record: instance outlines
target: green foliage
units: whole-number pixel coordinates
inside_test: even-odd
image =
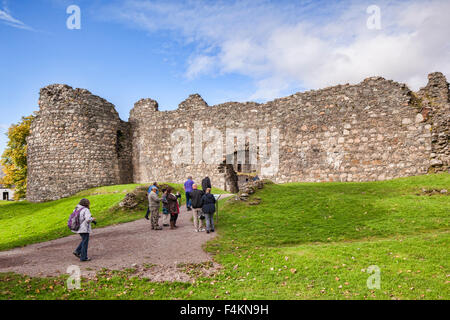
[[[422,109],[423,103],[423,98],[422,98],[417,95],[417,93],[411,91],[410,94],[410,105],[414,107],[420,111]]]
[[[27,117],[22,117],[22,121],[17,124],[12,125],[7,132],[8,140],[7,147],[2,155],[1,162],[4,168],[5,177],[2,179],[1,184],[4,184],[8,188],[15,187],[14,199],[18,200],[26,196],[27,178],[27,143],[26,139],[30,133],[30,129],[31,123],[35,116],[29,116]]]

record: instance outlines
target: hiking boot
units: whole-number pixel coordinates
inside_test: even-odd
[[[205,232],[208,234],[211,232],[208,230]]]
[[[216,230],[213,229],[209,232],[214,232]]]
[[[74,251],[73,254],[78,258],[80,258],[80,254]]]

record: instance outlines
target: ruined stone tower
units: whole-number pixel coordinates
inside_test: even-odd
[[[32,202],[53,200],[72,195],[87,188],[105,185],[128,183],[132,181],[130,128],[128,123],[121,121],[113,105],[83,89],[73,89],[66,85],[52,85],[41,89],[39,103],[40,109],[31,126],[31,133],[28,139],[28,176],[27,199]]]
[[[130,112],[129,122],[121,122],[113,105],[85,90],[72,88],[64,85],[52,85],[41,89],[38,115],[33,122],[28,142],[28,183],[27,198],[31,201],[46,201],[68,196],[90,187],[124,183],[183,182],[189,174],[198,182],[207,174],[215,187],[226,188],[229,171],[254,170],[259,173],[262,167],[220,162],[209,164],[198,160],[198,153],[206,148],[208,143],[207,129],[213,128],[218,135],[225,134],[228,129],[257,130],[276,128],[279,132],[279,168],[272,176],[260,176],[280,183],[302,181],[316,182],[327,181],[373,181],[449,170],[449,158],[450,100],[449,85],[442,73],[431,73],[427,86],[415,94],[405,85],[378,77],[369,78],[356,85],[340,85],[324,89],[298,93],[262,104],[252,102],[242,103],[232,102],[210,106],[198,95],[192,95],[180,104],[177,110],[159,111],[157,102],[151,99],[141,99]],[[199,152],[194,145],[188,155],[188,163],[177,164],[173,151],[176,142],[171,134],[181,129],[192,144],[200,145]],[[273,148],[273,133],[267,136],[268,148]],[[248,147],[238,147],[232,153],[246,152]],[[225,140],[219,140],[223,145],[225,151]]]

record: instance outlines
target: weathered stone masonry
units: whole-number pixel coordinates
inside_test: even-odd
[[[113,105],[105,100],[93,95],[88,90],[74,89],[65,85],[52,85],[41,89],[39,103],[40,109],[31,126],[31,133],[28,139],[28,172],[27,199],[31,201],[40,201],[53,200],[69,196],[87,188],[103,185],[110,185],[130,182],[132,177],[130,131],[129,124],[121,121]]]
[[[170,135],[175,129],[185,128],[194,136],[194,121],[200,122],[205,130],[213,126],[225,134],[226,128],[263,129],[279,128],[279,144],[280,150],[279,169],[276,175],[269,178],[277,182],[310,181],[372,181],[449,170],[449,157],[450,97],[448,83],[441,73],[429,74],[429,84],[415,94],[402,84],[380,78],[369,78],[357,85],[340,85],[321,90],[299,93],[263,104],[230,102],[210,107],[199,95],[192,95],[172,111],[159,111],[157,101],[142,98],[130,112],[129,122],[121,122],[113,105],[85,90],[75,89],[62,85],[52,85],[41,90],[40,110],[32,125],[31,134],[28,141],[29,148],[28,163],[29,171],[27,197],[30,201],[46,201],[68,196],[88,187],[134,182],[139,183],[156,181],[181,182],[190,174],[199,182],[205,175],[209,175],[214,186],[227,187],[225,166],[198,163],[175,165],[172,161],[173,142]],[[251,169],[259,172],[258,166]]]

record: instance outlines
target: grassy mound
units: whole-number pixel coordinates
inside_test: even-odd
[[[442,174],[396,179],[397,180],[363,183],[308,183],[268,184],[253,197],[261,198],[260,205],[251,206],[252,195],[247,203],[230,201],[224,209],[229,213],[224,217],[223,233],[241,246],[269,246],[289,245],[316,242],[329,242],[350,241],[369,238],[380,238],[421,233],[449,228],[449,221],[450,193],[430,196],[423,193],[421,189],[448,189],[450,185],[450,174]]]
[[[4,293],[0,298],[55,299],[280,299],[449,299],[448,280],[450,255],[448,250],[450,243],[449,215],[450,199],[448,194],[425,194],[422,189],[450,189],[450,174],[440,174],[405,178],[390,181],[361,183],[296,183],[280,185],[269,184],[252,196],[261,198],[260,205],[251,205],[247,202],[224,200],[220,206],[219,237],[208,243],[206,248],[223,267],[218,273],[211,277],[198,277],[194,283],[153,283],[122,273],[99,274],[95,280],[82,280],[82,290],[67,291],[63,277],[52,279],[40,279],[11,274],[0,275],[0,292]],[[372,266],[376,266],[380,272],[380,288],[369,288],[367,284]]]
[[[16,247],[38,242],[42,242],[59,238],[72,234],[67,225],[67,220],[75,207],[79,202],[81,198],[88,198],[91,202],[91,209],[93,216],[97,218],[98,224],[94,227],[97,228],[119,223],[134,221],[143,217],[147,208],[145,204],[141,204],[132,210],[123,210],[118,207],[118,203],[123,199],[126,194],[133,191],[137,188],[148,187],[148,185],[130,184],[128,185],[120,185],[95,188],[83,191],[71,197],[49,202],[41,203],[31,203],[26,201],[16,202],[0,202],[0,250],[6,250]],[[185,201],[182,185],[178,184],[169,184],[182,194]],[[215,188],[213,191],[217,193],[222,193],[224,192]]]
[[[215,259],[225,267],[221,284],[227,290],[217,290],[218,296],[230,299],[449,299],[450,295],[448,288],[450,231],[450,193],[426,195],[421,189],[448,189],[450,182],[450,174],[440,174],[397,179],[390,181],[362,183],[295,183],[279,185],[267,185],[253,196],[261,198],[260,205],[253,206],[248,202],[229,201],[222,208],[220,231],[221,237],[209,243],[206,249],[216,254]],[[381,288],[372,290],[366,286],[370,275],[367,271],[370,266],[377,266],[381,273]]]

